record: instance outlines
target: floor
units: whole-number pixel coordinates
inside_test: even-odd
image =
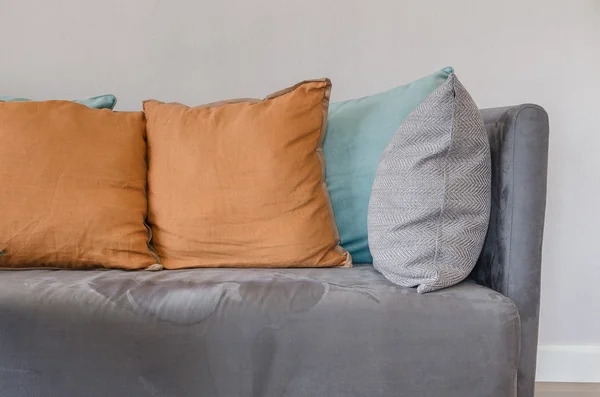
[[[536,386],[536,390],[535,397],[600,397],[600,383],[538,383]]]

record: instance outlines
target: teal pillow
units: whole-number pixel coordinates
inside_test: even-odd
[[[369,201],[377,167],[384,150],[407,116],[453,73],[453,68],[448,67],[404,86],[400,86],[387,91],[366,97],[334,103],[330,105],[326,133],[323,145],[326,169],[326,181],[341,239],[340,244],[352,255],[354,263],[372,263],[373,259],[368,247],[367,218]]]
[[[73,102],[79,103],[95,109],[114,109],[117,101],[116,96],[109,94],[94,97],[83,100],[74,100]],[[9,102],[15,102],[30,101],[30,99],[24,98],[5,96],[0,96],[0,101]]]

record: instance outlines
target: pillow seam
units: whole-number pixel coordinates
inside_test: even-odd
[[[453,96],[452,111],[452,120],[450,136],[450,140],[444,159],[444,190],[442,199],[440,212],[438,216],[438,229],[436,237],[436,244],[433,267],[436,274],[436,279],[433,284],[439,284],[439,276],[438,265],[439,255],[441,250],[440,246],[440,242],[443,235],[443,218],[447,206],[448,186],[449,182],[448,161],[454,142],[456,111],[456,95],[454,83],[455,83],[454,74],[451,78]]]

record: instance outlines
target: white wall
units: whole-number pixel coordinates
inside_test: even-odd
[[[507,0],[501,1],[449,0],[234,0],[212,1],[176,0],[0,0],[0,95],[26,96],[39,99],[87,97],[112,92],[119,98],[118,110],[140,109],[142,99],[174,100],[192,105],[235,97],[262,96],[306,78],[329,76],[333,80],[333,100],[362,96],[406,82],[451,64],[480,106],[485,107],[533,102],[546,107],[551,121],[549,184],[544,257],[540,345],[547,346],[600,345],[600,49],[600,0]]]

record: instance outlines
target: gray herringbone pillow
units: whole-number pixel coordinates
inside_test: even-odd
[[[411,287],[418,286],[418,293],[429,292],[456,284],[466,278],[473,268],[482,248],[489,220],[490,202],[491,168],[489,143],[480,113],[473,100],[453,73],[445,83],[440,86],[407,117],[385,150],[378,167],[370,200],[368,218],[368,239],[375,267],[389,280],[399,285]]]

